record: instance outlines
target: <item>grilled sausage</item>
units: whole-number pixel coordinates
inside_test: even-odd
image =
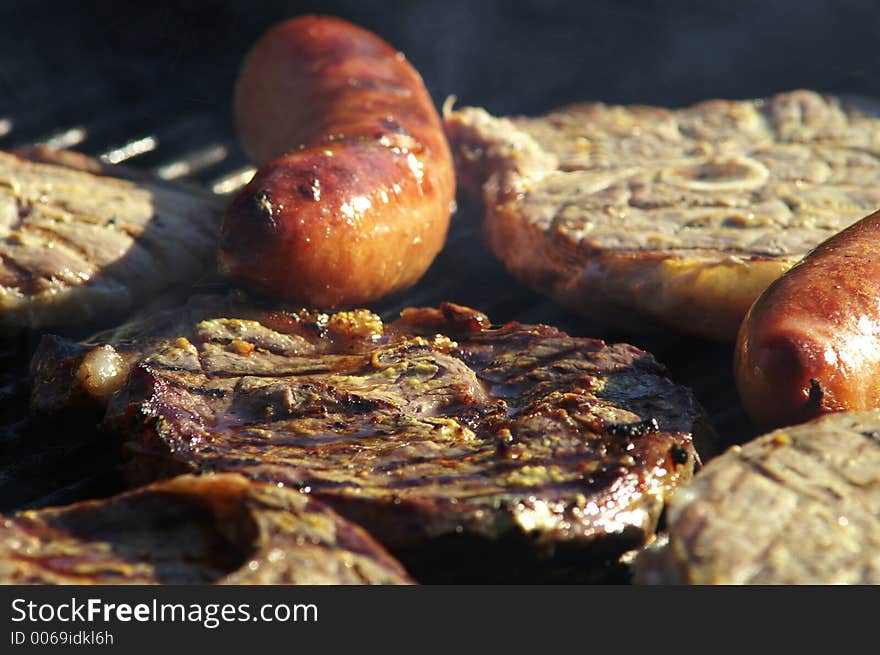
[[[235,101],[237,126],[244,149],[260,168],[251,182],[233,199],[223,222],[218,259],[222,272],[252,290],[314,306],[332,308],[361,304],[412,285],[423,275],[445,241],[455,194],[454,169],[440,119],[419,75],[404,56],[374,34],[335,17],[305,16],[276,25],[259,40],[245,61],[237,83]]]
[[[876,212],[824,242],[794,267],[768,287],[752,306],[739,330],[734,365],[737,387],[746,411],[758,425],[769,427],[799,423],[828,412],[870,409],[880,406],[880,212]]]

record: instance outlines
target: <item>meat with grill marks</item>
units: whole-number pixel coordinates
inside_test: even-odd
[[[17,154],[0,152],[0,334],[11,335],[26,329],[82,330],[85,326],[102,327],[153,300],[156,294],[176,286],[187,286],[214,267],[214,250],[222,212],[222,202],[207,194],[106,165],[77,154],[36,148]]]
[[[446,121],[460,186],[479,195],[484,205],[485,229],[490,247],[514,276],[578,313],[635,331],[658,325],[705,337],[732,341],[748,308],[763,290],[819,243],[880,207],[880,124],[874,103],[863,110],[838,98],[802,89],[759,100],[710,100],[679,109],[582,103],[560,108],[542,116],[497,118],[474,106],[447,113]]]
[[[102,428],[116,436],[124,451],[128,481],[134,485],[185,472],[234,471],[301,490],[366,528],[421,581],[532,581],[601,579],[622,554],[646,542],[652,536],[667,495],[690,477],[699,459],[693,443],[710,432],[690,391],[673,383],[651,355],[632,346],[572,337],[549,326],[512,323],[493,327],[485,315],[457,305],[405,310],[398,320],[386,323],[366,309],[328,314],[305,310],[261,308],[249,301],[224,299],[202,301],[200,311],[178,314],[183,323],[169,338],[137,337],[93,348],[121,349],[127,373],[116,380]],[[42,355],[58,364],[58,349],[47,348]]]
[[[712,460],[695,478],[675,494],[668,508],[668,536],[641,554],[636,561],[635,580],[640,583],[693,584],[880,584],[880,411],[831,414],[804,424],[774,431]]]
[[[64,507],[25,511],[0,519],[0,584],[408,584],[412,582],[402,567],[364,532],[307,495],[273,485],[254,482],[237,474],[182,476],[104,500],[82,502]]]

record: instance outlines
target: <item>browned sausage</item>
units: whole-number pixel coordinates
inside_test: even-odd
[[[252,290],[319,307],[331,308],[361,304],[412,285],[424,274],[445,241],[455,190],[454,169],[440,119],[419,75],[400,53],[371,32],[334,17],[306,16],[283,22],[266,32],[246,58],[236,86],[235,113],[242,147],[260,168],[251,182],[233,199],[223,223],[218,256],[221,271]]]
[[[808,420],[822,413],[880,407],[880,211],[863,219],[825,242],[768,287],[752,306],[739,330],[734,363],[736,382],[744,407],[751,418],[762,427],[788,425]]]

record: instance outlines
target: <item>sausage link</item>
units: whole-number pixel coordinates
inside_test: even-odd
[[[221,271],[251,290],[319,307],[335,308],[365,303],[414,284],[428,268],[445,241],[455,194],[455,179],[451,156],[437,111],[418,73],[396,50],[374,34],[335,17],[306,16],[284,22],[266,32],[246,58],[236,86],[235,109],[238,133],[244,150],[260,168],[251,182],[231,201],[222,226],[218,258]]]
[[[848,410],[864,410],[880,407],[880,215],[880,210],[856,223],[823,243],[785,274],[770,285],[751,307],[739,330],[734,360],[736,382],[743,405],[750,417],[761,427],[773,427],[803,422],[824,413]]]

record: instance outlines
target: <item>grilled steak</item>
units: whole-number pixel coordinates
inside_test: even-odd
[[[185,304],[154,311],[140,312],[127,322],[82,341],[51,334],[42,337],[31,360],[30,368],[31,382],[30,407],[33,413],[48,416],[73,413],[80,415],[96,409],[102,416],[110,396],[123,385],[133,362],[166,339],[182,336],[191,336],[196,325],[206,319],[224,315],[258,316],[259,312],[240,292],[231,292],[227,296],[197,295],[190,297]]]
[[[105,500],[83,502],[63,507],[21,512],[0,521],[0,584],[203,584],[406,584],[411,582],[404,569],[360,528],[344,520],[323,505],[301,493],[252,481],[235,474],[181,476]]]
[[[572,567],[581,580],[652,535],[666,496],[691,475],[697,461],[693,440],[703,417],[689,391],[672,383],[651,355],[628,345],[572,337],[547,326],[510,323],[493,329],[483,314],[448,303],[438,309],[410,309],[388,325],[365,309],[328,315],[310,311],[265,311],[243,306],[235,313],[215,314],[167,339],[140,347],[125,386],[111,397],[103,426],[125,442],[129,482],[135,484],[186,471],[237,471],[304,490],[362,525],[397,555],[418,580],[537,580]]]
[[[485,228],[490,247],[516,277],[574,310],[634,330],[653,322],[711,338],[732,339],[748,307],[768,284],[825,239],[880,206],[880,120],[841,105],[837,99],[798,90],[758,101],[710,101],[676,111],[650,107],[583,104],[566,107],[537,118],[498,119],[475,107],[447,113],[446,124],[462,186],[481,193],[485,211]]]
[[[636,581],[642,583],[745,584],[880,584],[880,412],[834,414],[797,426],[778,430],[714,459],[691,482],[674,495],[668,509],[668,539],[640,555],[636,562]]]
[[[73,153],[59,153],[38,149],[18,155],[0,152],[0,333],[12,333],[24,329],[64,328],[103,323],[149,301],[156,292],[190,281],[213,266],[215,245],[222,209],[219,201],[210,196],[144,178],[137,181],[122,178],[130,175]]]

